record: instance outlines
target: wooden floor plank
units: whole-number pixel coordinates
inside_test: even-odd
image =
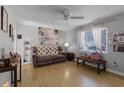
[[[23,65],[22,70],[22,81],[18,83],[18,86],[23,87],[124,87],[124,77],[119,76],[108,72],[102,72],[99,76],[96,72],[96,69],[92,67],[86,65],[84,66],[82,65],[78,66],[77,67],[76,62],[64,62],[60,63],[54,64],[38,67],[39,68],[33,68],[32,64],[29,64]]]

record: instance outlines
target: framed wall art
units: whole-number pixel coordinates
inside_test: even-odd
[[[38,33],[39,43],[41,45],[58,45],[58,30],[50,28],[41,27],[39,27],[38,31],[39,29]]]
[[[12,40],[13,42],[14,40],[14,36],[13,25],[11,23],[9,26],[9,36]]]
[[[2,5],[1,7],[1,30],[2,30],[6,32],[8,31],[8,15],[4,7]]]
[[[113,33],[113,51],[116,52],[124,52],[124,32],[117,32]]]
[[[11,26],[12,29],[11,34],[12,41],[14,41],[14,29],[12,25],[11,24],[12,28]]]
[[[22,39],[22,34],[17,34],[17,39]]]
[[[9,36],[11,39],[12,35],[12,29],[13,31],[12,26],[10,23],[9,28]]]

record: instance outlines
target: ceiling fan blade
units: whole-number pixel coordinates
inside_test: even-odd
[[[84,17],[82,16],[71,16],[70,19],[84,19]]]

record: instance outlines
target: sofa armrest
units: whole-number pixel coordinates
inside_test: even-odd
[[[38,56],[35,54],[32,55],[33,65],[35,67],[36,67],[38,66],[37,62],[38,64]]]

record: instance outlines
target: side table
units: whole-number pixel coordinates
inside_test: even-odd
[[[0,69],[0,73],[11,71],[11,83],[14,83],[14,87],[17,87],[17,82],[20,81],[21,81],[21,58],[19,63],[20,65],[19,69],[20,75],[18,76],[20,76],[18,81],[17,79],[17,69],[18,65],[12,66],[11,65],[5,66],[1,66]],[[11,59],[9,58],[5,59],[0,59],[2,62],[2,60],[7,61]],[[14,79],[13,77],[14,75]]]
[[[8,66],[4,67],[0,67],[0,73],[10,71],[14,71],[14,87],[17,87],[17,66]],[[12,80],[12,78],[10,79]],[[11,75],[12,77],[12,74]],[[11,81],[11,82],[12,82],[13,81]]]
[[[67,60],[69,61],[73,61],[75,56],[76,55],[72,52],[67,52]]]

